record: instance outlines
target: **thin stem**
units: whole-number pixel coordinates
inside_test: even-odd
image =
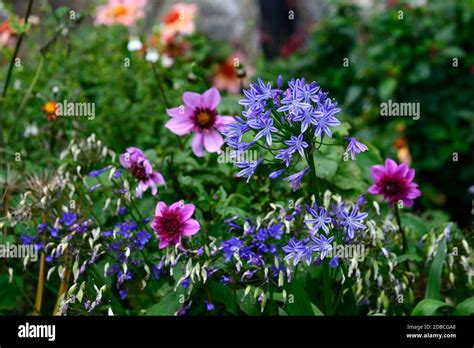
[[[316,202],[319,206],[321,204],[319,187],[317,179],[316,172],[315,164],[313,154],[311,151],[310,153],[306,153],[306,159],[310,168],[310,175],[311,187],[316,197]]]
[[[170,105],[168,101],[165,93],[164,90],[161,79],[156,69],[156,65],[152,63],[152,67],[153,73],[155,77],[161,96],[166,107],[166,108],[170,108]]]
[[[399,209],[397,204],[394,205],[395,210],[395,214],[398,226],[400,231],[402,235],[403,243],[403,253],[406,253],[407,249],[407,242],[405,232],[402,226],[401,222]]]
[[[36,292],[35,303],[35,310],[32,315],[38,315],[42,312],[41,311],[43,296],[44,282],[45,264],[45,255],[44,251],[41,251],[40,262],[38,280]]]
[[[325,261],[321,266],[323,267],[323,281],[324,299],[326,311],[327,316],[328,315],[333,315],[334,313],[334,309],[332,305],[331,290],[331,279],[329,275],[329,262]]]
[[[7,94],[9,84],[11,79],[14,62],[21,46],[21,44],[25,35],[25,32],[22,32],[19,37],[15,47],[14,53],[10,61],[10,63],[5,82],[2,95],[2,98],[5,98]],[[28,4],[27,11],[24,22],[24,26],[27,26],[29,17],[31,13],[32,8],[33,0],[29,0]]]

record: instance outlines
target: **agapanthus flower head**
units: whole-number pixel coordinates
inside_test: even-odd
[[[397,202],[402,201],[405,207],[411,207],[415,199],[422,195],[417,184],[413,182],[415,174],[415,170],[410,168],[404,163],[399,165],[391,159],[385,159],[385,165],[376,165],[371,167],[371,175],[376,182],[369,188],[368,192],[375,195],[383,195],[384,199],[388,200],[390,206]]]
[[[336,102],[330,99],[315,82],[307,83],[304,78],[289,80],[286,90],[283,87],[283,80],[280,75],[277,81],[275,89],[270,82],[264,82],[259,78],[257,83],[251,83],[248,89],[243,90],[244,98],[238,103],[245,107],[241,117],[236,118],[224,133],[227,145],[237,151],[241,151],[255,145],[267,150],[272,154],[277,161],[281,161],[285,167],[290,168],[292,163],[296,164],[300,161],[310,161],[308,156],[312,156],[314,151],[321,146],[323,137],[333,137],[331,128],[340,125],[340,121],[336,117],[340,111]],[[293,190],[299,189],[302,177],[308,170],[304,170],[286,178],[291,184]],[[270,178],[276,178],[282,171],[274,171]],[[256,168],[252,168],[249,178],[254,174]]]
[[[351,137],[347,137],[344,139],[348,141],[348,145],[345,152],[346,153],[350,154],[352,160],[355,160],[356,156],[356,154],[367,151],[368,147],[360,142],[355,138]]]
[[[195,29],[195,24],[194,19],[198,10],[197,4],[176,3],[165,16],[162,21],[162,28],[160,32],[160,36],[162,43],[167,44],[174,39],[176,35],[188,35],[194,33]]]
[[[96,10],[95,25],[111,25],[118,24],[126,26],[130,26],[140,19],[144,17],[145,13],[145,7],[147,3],[147,0],[108,0],[107,4],[97,6]]]
[[[132,175],[139,181],[136,191],[136,194],[139,198],[150,187],[153,195],[156,195],[157,191],[157,184],[164,185],[165,183],[163,176],[158,172],[154,172],[150,163],[144,154],[142,150],[134,147],[129,147],[125,153],[120,155],[120,162],[123,167],[129,170]]]
[[[200,230],[200,225],[198,221],[191,218],[196,207],[192,204],[185,204],[179,200],[168,207],[164,202],[159,202],[156,206],[154,219],[151,224],[151,226],[159,239],[159,247],[164,248],[170,245],[180,244],[182,237],[187,237],[195,234]]]
[[[233,117],[229,116],[220,116],[217,111],[217,107],[221,99],[219,91],[214,86],[201,94],[186,91],[183,95],[183,101],[184,105],[166,110],[171,119],[164,125],[174,133],[181,136],[193,132],[194,136],[192,142],[192,147],[193,151],[196,156],[202,157],[205,149],[210,153],[219,152],[224,142],[221,134],[226,128],[228,124],[233,122]]]

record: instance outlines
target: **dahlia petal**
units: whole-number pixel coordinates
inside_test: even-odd
[[[162,212],[166,209],[167,209],[167,205],[163,202],[161,201],[157,203],[155,210],[155,216],[162,216]]]
[[[188,219],[182,226],[182,234],[185,236],[190,236],[195,234],[199,231],[200,227],[199,223],[197,220],[193,219]]]
[[[181,136],[186,134],[188,133],[193,129],[194,125],[191,119],[187,117],[179,117],[181,118],[174,117],[176,118],[171,118],[165,125],[166,128],[170,129],[173,133]]]
[[[157,193],[157,187],[154,181],[150,178],[148,181],[147,186],[150,187],[151,187],[151,192],[154,197]]]
[[[398,166],[396,162],[394,160],[390,159],[386,159],[385,164],[386,169],[388,173],[389,174],[393,174],[397,170]]]
[[[212,153],[214,152],[218,152],[221,148],[224,143],[224,141],[221,135],[218,131],[211,129],[213,130],[205,131],[203,135],[204,139],[204,145],[207,151]]]
[[[193,109],[193,110],[197,108],[202,106],[202,98],[200,94],[192,92],[184,92],[183,95],[183,101],[185,105]]]
[[[185,111],[184,113],[185,108],[182,106],[178,106],[180,107],[169,108],[171,109],[166,109],[167,113],[170,117],[181,117],[185,116]]]
[[[123,167],[129,169],[131,165],[130,156],[128,153],[124,153],[119,156],[119,161],[120,163]]]
[[[396,174],[403,177],[407,174],[408,170],[409,170],[407,165],[404,163],[403,163],[399,165],[396,171]]]
[[[192,215],[193,215],[195,208],[196,207],[192,204],[184,204],[184,205],[180,210],[181,217],[183,221],[189,220]]]
[[[161,249],[165,248],[169,245],[170,241],[166,239],[162,238],[161,240],[160,238],[159,247]]]
[[[233,123],[234,122],[234,118],[231,116],[217,116],[216,119],[214,127],[221,132],[223,132],[229,124]]]
[[[371,185],[373,186],[369,187],[368,192],[374,195],[378,195],[382,193],[381,192],[380,188],[376,185]]]
[[[405,199],[404,197],[403,202],[404,207],[411,207],[413,204],[414,203],[412,199],[406,198]]]
[[[202,95],[202,103],[205,107],[213,110],[217,107],[220,102],[221,99],[220,94],[217,88],[213,87],[205,91]]]
[[[203,138],[203,133],[201,132],[195,132],[195,134],[192,140],[192,148],[193,152],[196,156],[201,157],[203,156],[204,149]]]
[[[154,172],[150,174],[150,177],[153,182],[158,184],[163,185],[165,184],[165,181],[161,173],[157,172]]]
[[[414,169],[410,169],[406,175],[405,177],[407,181],[411,182],[414,178],[415,174],[415,170]]]
[[[385,173],[385,167],[381,165],[375,165],[371,167],[371,175],[377,182]]]

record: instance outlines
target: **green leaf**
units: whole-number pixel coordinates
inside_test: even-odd
[[[411,314],[413,316],[425,316],[436,315],[436,313],[440,308],[445,307],[447,307],[451,306],[444,302],[438,300],[430,299],[424,299],[418,303],[414,309]]]
[[[409,229],[414,232],[417,237],[418,238],[422,238],[421,237],[429,232],[429,230],[424,221],[414,214],[406,213],[404,214],[403,214],[401,220],[402,218],[403,225],[407,227]]]
[[[443,239],[440,244],[436,255],[431,266],[429,275],[428,279],[428,283],[425,295],[425,299],[434,299],[436,300],[440,298],[441,279],[442,275],[442,270],[446,252],[446,241]]]
[[[6,310],[12,310],[16,308],[17,300],[17,296],[19,296],[19,292],[17,288],[13,282],[9,284],[9,275],[4,273],[5,274],[0,274],[0,312]],[[23,281],[22,277],[18,276],[14,276],[14,281],[19,287],[23,287]]]
[[[311,303],[309,298],[300,280],[294,279],[291,283],[287,285],[286,290],[288,295],[287,300],[287,304],[286,309],[289,315],[301,316],[304,315],[319,316],[323,314],[318,307]]]
[[[178,298],[178,294],[174,292],[170,292],[162,298],[159,302],[151,307],[146,311],[146,315],[169,316],[173,315],[177,311],[180,306],[180,303]]]
[[[288,314],[284,309],[280,308],[278,308],[278,312],[279,316],[288,316]]]
[[[390,78],[383,80],[380,84],[378,89],[378,93],[381,100],[385,100],[392,96],[392,95],[396,88],[398,83],[396,79],[392,78]]]
[[[458,304],[453,314],[459,316],[468,316],[474,314],[474,297],[471,297]]]

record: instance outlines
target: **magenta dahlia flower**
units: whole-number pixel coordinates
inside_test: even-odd
[[[172,245],[180,244],[182,236],[190,236],[195,234],[200,230],[200,225],[198,221],[190,217],[194,214],[195,206],[192,204],[184,204],[181,202],[175,202],[169,207],[163,202],[159,202],[156,207],[155,212],[155,216],[151,226],[159,239],[159,247],[164,248],[171,244]]]
[[[374,178],[375,182],[368,190],[369,193],[376,195],[383,195],[383,198],[389,201],[390,208],[396,202],[403,201],[404,206],[409,207],[413,205],[413,200],[422,195],[417,184],[413,182],[415,174],[415,170],[410,168],[404,163],[399,165],[391,159],[385,159],[385,166],[381,165],[376,165],[371,167],[371,176]]]
[[[139,183],[136,190],[137,197],[141,197],[144,192],[151,187],[152,195],[156,195],[157,191],[157,184],[164,185],[165,183],[163,176],[158,172],[154,172],[150,163],[141,150],[134,147],[129,147],[124,154],[120,154],[120,162],[123,167],[129,170],[134,177],[138,179]]]
[[[201,94],[190,92],[183,92],[183,99],[184,105],[166,110],[171,119],[164,125],[174,133],[181,136],[194,131],[194,136],[192,142],[192,148],[195,155],[199,157],[203,157],[204,148],[211,153],[220,151],[224,142],[221,134],[229,123],[233,122],[233,117],[229,116],[219,116],[216,109],[219,104],[221,98],[218,90],[214,86]]]

